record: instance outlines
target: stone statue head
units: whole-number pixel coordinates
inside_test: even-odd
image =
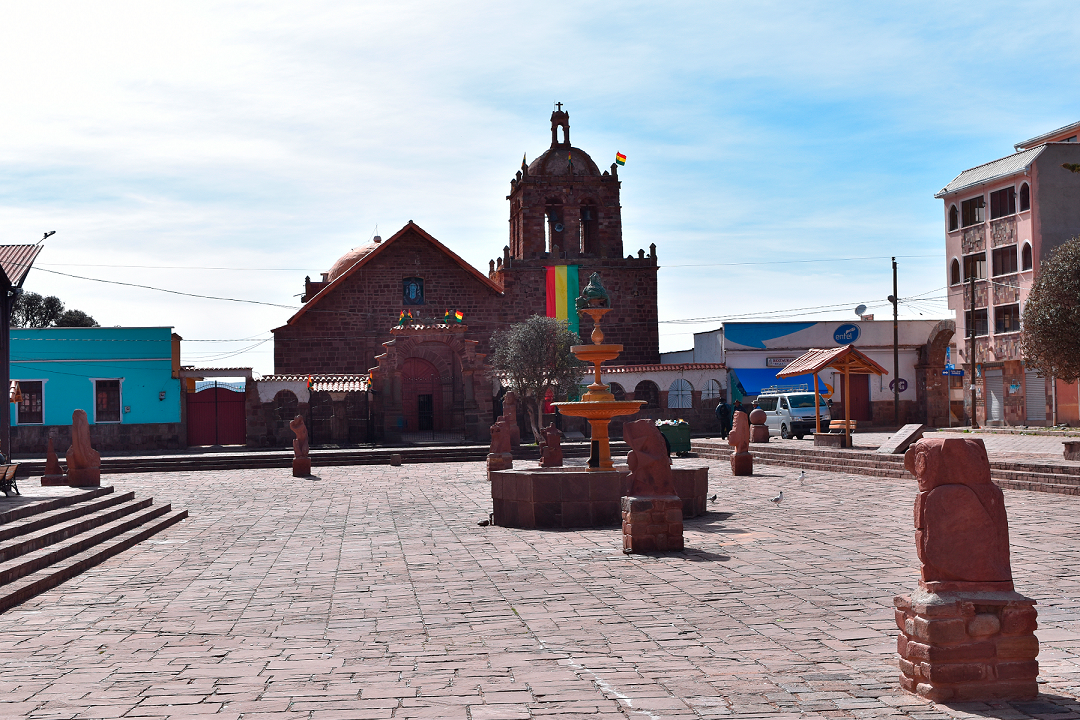
[[[599,273],[595,272],[590,275],[588,283],[576,301],[576,308],[579,310],[590,308],[611,308],[610,295],[603,286],[600,279]]]

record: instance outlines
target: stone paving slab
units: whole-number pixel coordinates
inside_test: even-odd
[[[554,531],[480,527],[491,506],[482,463],[320,468],[316,478],[292,479],[287,469],[129,475],[113,478],[118,492],[134,490],[191,510],[189,520],[0,616],[0,717],[59,718],[465,718],[916,718],[1080,718],[1080,498],[1006,490],[1017,588],[1039,601],[1042,696],[1032,703],[935,705],[898,689],[892,596],[915,587],[917,574],[911,517],[915,482],[809,471],[801,484],[797,472],[769,465],[750,478],[733,478],[724,463],[712,462],[712,512],[686,523],[687,553],[623,556],[619,528]],[[767,500],[782,488],[785,500],[777,508]]]

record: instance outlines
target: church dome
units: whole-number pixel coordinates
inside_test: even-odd
[[[570,169],[568,159],[572,162],[574,175],[587,176],[600,176],[601,174],[597,166],[587,153],[577,148],[556,145],[550,148],[529,164],[528,169],[529,175],[548,176],[566,176],[570,174]]]
[[[371,252],[378,247],[378,242],[372,242],[352,249],[338,259],[327,274],[326,281],[331,282],[335,280]]]

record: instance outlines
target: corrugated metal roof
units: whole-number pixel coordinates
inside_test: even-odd
[[[1044,144],[1047,139],[1054,136],[1075,130],[1080,130],[1080,122],[1076,122],[1057,129],[1040,135],[1025,141],[1015,144],[1014,147],[1017,150],[1029,149],[1035,146]]]
[[[42,248],[38,245],[0,245],[0,266],[11,285],[17,287],[21,286],[34,261]]]
[[[306,384],[310,377],[312,384],[312,390],[316,392],[345,392],[368,391],[370,384],[369,376],[364,374],[282,374],[264,376],[257,382],[301,382]]]
[[[933,197],[940,198],[948,194],[995,179],[1008,176],[1024,170],[1032,163],[1046,146],[1040,146],[1035,148],[1017,153],[964,171]]]
[[[779,378],[784,378],[806,374],[815,374],[828,367],[843,363],[849,363],[854,366],[850,371],[858,373],[868,373],[880,375],[888,375],[888,371],[852,345],[847,345],[829,349],[811,349],[788,365],[775,376]]]

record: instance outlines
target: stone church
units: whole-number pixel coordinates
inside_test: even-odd
[[[317,281],[306,278],[302,306],[284,325],[273,330],[276,375],[356,375],[369,373],[378,417],[388,440],[409,429],[461,432],[466,439],[484,439],[492,419],[493,386],[484,364],[492,332],[546,311],[550,267],[575,267],[579,292],[592,272],[599,272],[615,303],[604,325],[605,341],[625,345],[620,364],[659,364],[657,313],[657,262],[655,246],[626,255],[623,245],[618,165],[602,171],[585,151],[571,145],[569,115],[560,104],[551,116],[551,146],[530,163],[523,163],[510,182],[509,242],[484,273],[472,267],[448,247],[411,221],[390,237],[349,250]],[[413,320],[401,322],[403,311]]]

